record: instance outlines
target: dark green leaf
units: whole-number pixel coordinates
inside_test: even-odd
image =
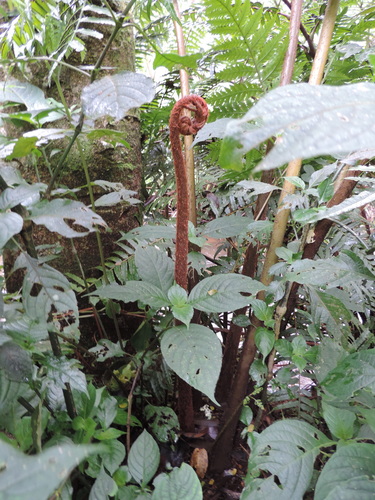
[[[207,395],[210,399],[216,403],[214,394],[216,385],[220,372],[222,355],[220,342],[216,335],[209,329],[203,326],[195,324],[191,324],[188,329],[184,326],[180,326],[169,329],[164,334],[161,341],[161,350],[164,358],[169,367],[181,378],[193,387]]]
[[[375,448],[373,444],[365,443],[352,443],[345,446],[340,447],[328,461],[319,477],[316,486],[314,500],[368,500],[374,497],[375,493]]]

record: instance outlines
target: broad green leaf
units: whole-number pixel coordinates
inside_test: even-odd
[[[306,422],[295,420],[282,420],[274,423],[259,434],[254,436],[251,445],[251,453],[249,461],[249,471],[263,470],[271,474],[268,478],[255,481],[253,486],[251,478],[246,493],[241,497],[245,500],[260,500],[266,492],[272,491],[272,498],[279,500],[301,500],[311,481],[314,468],[314,462],[321,448],[330,444],[329,439],[317,429]]]
[[[78,307],[75,294],[72,290],[69,282],[62,273],[45,264],[41,264],[34,259],[24,254],[20,254],[15,263],[14,269],[26,268],[27,269],[23,283],[22,294],[24,307],[28,317],[40,323],[43,329],[47,321],[51,321],[50,317],[51,311],[62,314],[62,318],[68,314],[69,321],[78,324]]]
[[[147,421],[153,433],[159,442],[170,443],[175,443],[178,437],[179,425],[178,418],[175,412],[171,408],[164,406],[159,406],[147,405],[144,411]]]
[[[314,500],[368,500],[375,497],[375,448],[373,444],[367,443],[351,443],[338,449],[328,461],[322,471],[316,484]]]
[[[244,190],[248,191],[252,191],[251,195],[257,196],[257,195],[271,192],[275,190],[280,190],[280,188],[272,184],[267,183],[253,180],[243,180],[245,181],[240,181],[237,185],[237,186],[241,186]]]
[[[94,438],[100,441],[113,440],[114,440],[125,434],[125,432],[115,428],[111,427],[103,431],[98,431],[94,434]]]
[[[323,211],[321,211],[312,218],[309,222],[314,222],[322,219],[329,218],[335,218],[341,214],[345,213],[374,202],[375,198],[375,191],[363,191],[360,193],[352,196],[345,200],[345,201]]]
[[[169,301],[168,298],[164,292],[152,284],[140,281],[129,281],[124,285],[113,284],[102,286],[90,295],[97,295],[102,298],[118,300],[125,302],[134,302],[139,300],[152,307],[159,308],[169,305]]]
[[[207,395],[212,401],[216,403],[214,394],[217,381],[220,373],[222,354],[220,341],[214,333],[209,329],[203,326],[195,324],[191,324],[188,329],[184,326],[180,326],[172,328],[166,331],[162,337],[161,342],[161,350],[164,358],[169,367],[181,378],[193,387]]]
[[[59,358],[55,357],[50,357],[48,361],[48,372],[47,374],[48,380],[53,382],[54,384],[62,389],[66,388],[65,384],[69,383],[72,389],[75,389],[88,395],[87,388],[87,381],[84,373],[78,369],[76,365],[78,363],[73,359],[68,359],[63,356]]]
[[[341,408],[337,408],[330,404],[323,401],[322,403],[323,415],[324,419],[326,422],[330,431],[333,435],[339,439],[346,440],[353,438],[354,428],[354,423],[356,419],[356,414],[348,410]]]
[[[197,143],[206,141],[215,137],[219,137],[219,138],[223,137],[226,129],[227,124],[232,120],[229,118],[221,118],[211,123],[207,123],[200,129],[196,135],[194,140],[192,146],[196,145]]]
[[[156,482],[155,489],[152,495],[152,500],[201,500],[203,497],[202,488],[198,477],[192,467],[185,463],[183,463],[180,468],[174,468],[168,475],[164,475],[160,480]]]
[[[9,380],[17,382],[24,382],[29,380],[32,375],[32,368],[33,366],[30,354],[14,342],[10,341],[0,345],[0,370]]]
[[[160,459],[160,454],[157,443],[151,435],[145,430],[136,440],[131,447],[128,458],[128,467],[132,476],[138,484],[145,485],[150,481],[155,474],[158,468]]]
[[[360,257],[352,251],[343,249],[341,252],[341,259],[345,261],[349,261],[353,268],[358,274],[363,276],[363,279],[375,280],[375,276],[365,264],[362,258]]]
[[[333,370],[331,370],[325,379],[321,383],[325,391],[336,398],[342,401],[348,400],[358,391],[362,389],[369,391],[375,392],[375,349],[368,349],[370,350],[361,351],[351,354],[342,359]]]
[[[277,140],[275,146],[258,166],[259,170],[275,168],[297,158],[313,157],[326,154],[343,154],[372,147],[373,143],[373,112],[375,108],[375,83],[360,83],[336,87],[326,85],[320,86],[301,83],[276,88],[258,101],[242,119],[231,122],[227,125],[227,137],[241,144],[241,149],[237,149],[237,153],[246,153],[272,136],[281,136],[282,140]],[[259,125],[255,128],[249,128],[249,122],[254,121]]]
[[[325,259],[318,259],[314,260],[310,259],[304,259],[298,260],[292,263],[285,274],[285,279],[288,281],[294,281],[301,284],[310,285],[316,285],[321,286],[326,285],[333,288],[333,287],[345,285],[350,280],[354,281],[355,280],[359,281],[364,279],[363,275],[357,273],[353,265],[347,263],[339,258],[332,257]]]
[[[112,206],[116,205],[120,203],[127,203],[131,205],[135,205],[136,204],[141,203],[139,199],[133,198],[134,193],[136,192],[122,188],[107,194],[105,194],[98,198],[95,202],[95,206],[98,207],[108,206]]]
[[[235,215],[231,215],[229,216],[224,216],[209,222],[202,229],[202,235],[204,235],[213,238],[226,238],[236,236],[246,231],[249,224],[251,220],[245,217],[239,217]]]
[[[234,311],[249,304],[250,300],[249,296],[242,295],[243,293],[248,294],[255,294],[266,288],[263,284],[246,276],[235,274],[222,274],[206,278],[200,282],[194,287],[189,296],[189,303],[195,308],[204,312],[217,312]]]
[[[123,443],[116,439],[104,442],[106,450],[101,453],[102,463],[106,470],[112,475],[120,467],[124,460],[126,455],[125,447]]]
[[[255,332],[255,342],[257,347],[264,358],[270,353],[274,345],[275,341],[275,335],[273,331],[263,327],[258,327]]]
[[[95,225],[99,225],[106,227],[104,220],[97,214],[80,202],[66,199],[55,199],[51,201],[44,200],[35,205],[31,209],[31,215],[28,217],[36,224],[43,225],[49,230],[60,234],[68,238],[85,236],[91,232],[96,230]],[[71,228],[65,221],[65,219],[72,221],[76,225],[88,230],[86,231],[77,231]]]
[[[349,324],[352,318],[350,311],[345,307],[339,299],[327,293],[315,290],[309,287],[309,289],[311,300],[311,312],[314,323],[318,325],[326,323],[328,332],[332,334],[337,340],[345,344],[347,338],[351,335],[350,326]]]
[[[102,362],[106,361],[110,358],[115,357],[124,357],[124,351],[121,347],[119,341],[115,344],[107,339],[100,339],[95,346],[89,349],[89,352],[95,353],[97,362]]]
[[[11,102],[25,105],[28,111],[29,111],[34,115],[45,109],[49,109],[51,107],[50,102],[46,99],[42,90],[32,84],[15,80],[9,80],[5,82],[0,82],[0,102]]]
[[[154,60],[153,67],[154,69],[158,67],[163,66],[170,70],[176,67],[179,68],[185,68],[196,69],[197,65],[197,60],[202,58],[202,53],[191,54],[183,56],[173,53],[163,53],[157,52]]]
[[[110,495],[112,498],[117,492],[118,488],[116,482],[109,476],[102,465],[100,472],[95,481],[90,491],[89,495],[88,500],[101,500],[108,499]]]
[[[11,160],[16,158],[20,158],[24,157],[28,155],[36,149],[36,145],[37,139],[36,137],[20,137],[15,143],[12,151],[6,158],[7,160]]]
[[[105,116],[110,116],[118,120],[122,119],[131,108],[138,107],[152,100],[155,93],[153,81],[149,78],[142,74],[129,72],[123,72],[113,75],[108,75],[101,79],[96,81],[83,89],[81,96],[83,110],[86,116],[95,119]]]
[[[26,206],[30,205],[39,201],[40,199],[40,191],[45,191],[46,185],[42,183],[34,183],[36,184],[28,185],[23,184],[12,188],[8,188],[3,191],[0,196],[0,209],[7,209],[12,208],[19,204]]]
[[[18,500],[22,499],[35,500],[40,500],[49,498],[64,479],[68,478],[71,471],[85,458],[90,454],[100,452],[101,448],[93,445],[87,446],[68,444],[64,444],[47,449],[38,455],[30,456],[25,455],[7,443],[0,441],[0,498],[11,500]]]
[[[6,212],[4,213],[0,213],[0,250],[4,247],[10,238],[17,234],[22,230],[23,224],[23,220],[21,216],[15,213],[11,212]]]
[[[171,258],[168,257],[165,252],[151,246],[145,247],[147,248],[138,247],[135,252],[135,262],[140,278],[144,281],[152,284],[164,292],[167,292],[173,283],[174,269],[174,264]]]
[[[159,239],[174,239],[176,235],[176,227],[169,225],[146,225],[132,229],[127,233],[123,235],[123,239],[128,239],[129,237],[132,239],[136,238],[139,239],[144,239],[153,241]]]

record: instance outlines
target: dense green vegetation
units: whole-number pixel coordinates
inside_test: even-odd
[[[224,491],[237,490],[242,500],[365,499],[375,496],[374,200],[375,10],[371,1],[340,0],[293,2],[292,13],[288,1],[210,0],[180,3],[181,21],[172,0],[131,1],[120,10],[118,2],[78,0],[10,0],[0,6],[1,24],[0,239],[2,262],[0,305],[0,499],[176,499],[227,498]],[[197,210],[189,225],[189,285],[186,290],[175,283],[176,191],[168,128],[170,112],[179,96],[185,70],[189,74],[190,92],[204,97],[210,109],[209,123],[194,138],[195,188],[190,185],[190,210]],[[136,147],[119,124],[141,122],[143,177],[139,193],[115,181],[116,173],[100,180],[92,176],[91,147],[97,147],[109,173],[114,170],[116,152]],[[136,71],[119,71],[113,41],[131,27],[135,39],[124,39],[134,57]],[[116,235],[105,215],[117,208],[122,219],[136,221],[138,227]],[[76,252],[76,243],[94,234],[85,256],[98,255],[98,265],[89,265]],[[58,262],[64,244],[79,262],[74,270]],[[187,55],[177,51],[176,32],[183,27]],[[66,71],[75,75],[84,89],[74,96],[74,78],[67,82]],[[70,186],[67,174],[85,181]],[[115,252],[106,252],[111,237],[116,243]],[[137,177],[128,159],[129,178]],[[102,50],[95,52],[97,41],[103,40]]]

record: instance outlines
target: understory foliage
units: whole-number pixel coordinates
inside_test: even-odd
[[[210,419],[226,428],[221,409],[230,407],[230,399],[243,358],[243,341],[252,335],[254,359],[248,365],[242,401],[227,419],[238,423],[236,439],[229,441],[230,452],[236,446],[246,450],[246,470],[223,473],[238,476],[242,500],[273,499],[286,500],[371,498],[375,493],[375,426],[374,267],[375,231],[374,220],[375,8],[368,2],[341,0],[322,86],[307,84],[327,2],[305,1],[292,85],[278,87],[288,43],[289,15],[288,2],[252,2],[248,0],[204,0],[181,5],[187,56],[177,54],[172,22],[180,23],[170,0],[129,1],[132,12],[115,13],[110,2],[18,0],[0,8],[3,19],[0,37],[1,68],[0,205],[0,251],[19,250],[12,271],[24,272],[18,293],[8,293],[6,278],[1,274],[0,315],[0,498],[40,500],[51,498],[200,500],[208,489],[216,487],[208,468],[214,461],[226,433],[210,434]],[[189,70],[192,92],[203,96],[211,109],[210,121],[195,137],[197,226],[189,225],[189,265],[196,277],[188,292],[174,282],[174,266],[176,194],[167,128],[170,111],[179,94],[179,69]],[[58,184],[64,161],[58,161],[47,182],[40,182],[37,165],[64,157],[77,137],[104,141],[107,148],[130,147],[115,125],[136,108],[140,108],[144,165],[143,193],[126,190],[122,184],[93,179],[79,188]],[[73,241],[95,231],[102,236],[108,225],[95,208],[144,203],[144,219],[139,227],[121,235],[115,254],[105,261],[94,279],[58,271],[45,247],[32,248],[31,228],[39,226]],[[101,37],[102,26],[118,26],[134,25],[137,72],[119,72],[111,67],[104,78],[84,62],[88,45]],[[78,102],[69,107],[59,81],[61,66],[73,62],[77,70],[92,78]],[[193,434],[180,427],[176,409],[178,377],[194,389],[196,425]],[[273,219],[283,209],[291,212],[266,280],[262,274],[270,240],[278,229]],[[79,307],[82,297],[88,300],[93,318],[91,341],[81,339],[80,322],[87,312]],[[131,334],[125,337],[120,319],[128,313],[139,320]],[[29,82],[34,63],[43,64],[44,72],[40,88]],[[76,200],[78,190],[86,192],[94,187],[102,194],[88,204]],[[302,158],[301,175],[285,177],[286,163]],[[22,177],[18,165],[34,166],[37,183]],[[46,98],[45,89],[55,84],[61,99]],[[294,188],[279,204],[285,180]],[[110,126],[98,129],[94,121],[105,116]],[[220,475],[232,465],[229,452],[226,467],[211,467]],[[232,355],[233,365],[222,365],[223,356]],[[232,343],[235,328],[239,331],[238,346]],[[68,150],[61,150],[62,139],[69,141]]]

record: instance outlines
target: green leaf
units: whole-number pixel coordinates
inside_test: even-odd
[[[110,427],[112,428],[107,429],[104,431],[97,431],[94,435],[95,439],[97,439],[100,441],[111,440],[116,439],[121,436],[125,434],[125,432],[115,428]]]
[[[149,78],[142,74],[129,72],[124,72],[113,75],[109,75],[85,87],[82,91],[81,98],[83,110],[86,116],[95,119],[105,116],[110,116],[118,120],[122,119],[131,108],[138,107],[152,100],[155,93],[153,81]]]
[[[50,357],[48,361],[48,379],[54,383],[54,384],[62,389],[66,388],[65,384],[69,382],[71,388],[88,395],[87,388],[87,381],[84,373],[76,367],[77,361],[73,359],[68,359],[63,356],[59,358]]]
[[[202,488],[198,477],[192,467],[185,463],[183,463],[180,468],[174,468],[170,474],[164,476],[160,480],[156,482],[155,489],[152,495],[152,500],[201,500],[203,497]]]
[[[4,213],[0,213],[0,250],[4,247],[10,238],[17,234],[22,230],[23,224],[23,220],[21,216],[15,213],[11,212]]]
[[[28,111],[30,111],[32,115],[35,115],[41,111],[51,107],[48,99],[46,99],[42,90],[35,86],[26,82],[22,82],[15,80],[9,80],[6,82],[0,82],[0,102],[11,102],[25,105]]]
[[[17,382],[24,382],[29,380],[32,375],[33,364],[29,353],[13,342],[12,341],[1,344],[0,346],[0,369],[9,380]]]
[[[97,344],[93,347],[89,349],[89,352],[95,353],[97,362],[104,362],[110,358],[117,357],[124,357],[124,350],[121,348],[119,340],[116,344],[107,339],[100,339]]]
[[[170,70],[176,67],[179,69],[184,68],[197,69],[197,61],[202,57],[202,53],[191,54],[183,56],[173,53],[163,53],[157,52],[154,59],[153,68],[155,69],[158,67],[163,66]]]
[[[270,353],[274,345],[275,339],[275,335],[273,331],[263,327],[258,327],[255,332],[255,342],[257,347],[264,358]]]
[[[139,485],[146,485],[150,481],[155,474],[158,468],[160,459],[160,453],[156,442],[150,434],[145,429],[140,436],[136,440],[133,444],[130,450],[128,460],[128,467],[132,476]]]
[[[285,339],[278,339],[275,344],[275,347],[278,353],[284,358],[290,358],[293,354],[293,348],[291,342]]]
[[[354,428],[354,423],[356,419],[356,414],[348,410],[341,408],[337,408],[330,404],[322,401],[323,416],[326,422],[331,433],[338,439],[347,440],[353,438]]]
[[[41,324],[38,328],[43,328],[47,321],[51,321],[51,311],[64,315],[68,314],[70,322],[78,325],[78,307],[75,294],[72,290],[69,282],[62,273],[45,264],[41,264],[36,260],[23,253],[21,253],[17,259],[13,269],[27,268],[23,284],[22,291],[23,305],[28,317]]]
[[[350,312],[342,303],[339,299],[327,293],[315,290],[309,287],[310,295],[311,299],[312,317],[315,324],[319,324],[326,323],[328,332],[332,334],[338,341],[346,343],[346,339],[351,335],[350,327],[350,323],[352,316]]]
[[[220,152],[219,159],[219,163],[222,168],[232,170],[239,172],[243,170],[244,166],[243,155],[243,150],[241,147],[241,142],[230,136],[225,138],[222,142]]]
[[[365,443],[353,443],[339,448],[328,461],[322,471],[316,484],[314,500],[368,500],[374,497],[375,489],[375,448],[373,444]]]
[[[140,281],[129,281],[124,285],[119,285],[115,283],[98,288],[98,289],[94,292],[89,295],[97,295],[102,298],[114,299],[115,300],[120,300],[124,302],[134,302],[139,300],[143,303],[156,308],[164,307],[170,304],[168,298],[164,292],[152,284]]]
[[[181,378],[190,385],[208,396],[211,400],[217,404],[214,395],[216,385],[220,372],[222,355],[220,342],[216,335],[209,329],[203,326],[195,324],[191,324],[188,329],[183,325],[169,329],[164,334],[161,340],[161,350],[164,358],[169,367]]]
[[[13,149],[11,154],[10,154],[5,158],[9,161],[15,158],[20,158],[24,157],[28,155],[36,149],[36,143],[38,139],[35,137],[20,137],[16,142]]]
[[[246,232],[248,226],[251,221],[245,217],[241,217],[234,215],[225,216],[211,221],[205,225],[202,229],[202,234],[209,237],[214,238],[226,238],[230,237],[237,236],[241,233]]]
[[[325,391],[341,401],[349,400],[356,392],[362,389],[369,391],[375,392],[375,349],[369,349],[369,350],[357,352],[349,355],[342,359],[333,370],[331,370],[325,379],[321,383]]]
[[[266,327],[272,328],[274,325],[273,314],[274,316],[274,307],[269,305],[265,301],[258,299],[252,297],[250,303],[253,310],[254,314],[259,320],[263,322]]]
[[[29,456],[25,455],[7,443],[0,441],[0,497],[9,500],[18,500],[22,499],[35,500],[39,500],[49,498],[64,479],[68,478],[70,473],[79,463],[90,454],[100,452],[100,447],[92,445],[87,446],[68,444],[63,444],[58,446],[54,446],[44,451],[40,455]]]
[[[371,191],[363,191],[360,193],[352,196],[346,199],[345,201],[325,210],[319,212],[310,222],[314,222],[322,219],[329,218],[334,218],[342,214],[353,210],[371,203],[375,200],[375,192]]]
[[[139,227],[133,229],[127,233],[123,235],[123,239],[135,239],[145,239],[149,240],[154,241],[158,239],[174,239],[176,235],[176,230],[175,226],[167,225],[163,225],[146,225]]]
[[[189,296],[189,302],[194,308],[204,312],[218,312],[233,311],[250,304],[250,297],[242,295],[242,293],[251,294],[255,294],[266,288],[263,284],[246,276],[235,274],[223,274],[209,277],[204,279],[194,287]]]
[[[267,497],[261,495],[272,492],[272,498],[279,500],[301,500],[311,481],[314,468],[314,461],[320,452],[320,448],[329,445],[330,442],[327,437],[314,427],[305,422],[296,420],[285,420],[276,422],[254,437],[251,446],[251,453],[249,463],[249,470],[253,476],[259,470],[269,472],[270,476],[265,479],[253,481],[251,478],[243,496],[244,500],[253,500]]]
[[[44,225],[48,230],[58,233],[68,238],[75,237],[81,237],[85,236],[96,229],[95,225],[106,227],[107,225],[101,217],[83,204],[84,203],[66,199],[55,199],[51,201],[44,200],[35,205],[31,209],[31,214],[28,218],[36,224]],[[68,219],[78,226],[87,229],[87,231],[77,231],[71,228],[64,220]]]
[[[158,441],[166,443],[170,442],[175,443],[178,437],[179,423],[178,418],[175,412],[171,408],[163,406],[159,406],[147,405],[145,408],[145,416],[152,431]]]
[[[173,283],[174,269],[174,264],[171,258],[168,257],[164,251],[159,250],[151,246],[145,247],[147,248],[138,247],[135,252],[135,262],[140,278],[144,281],[152,284],[164,292],[167,292]]]
[[[106,472],[102,465],[100,472],[95,481],[90,491],[89,495],[88,500],[103,500],[113,496],[117,493],[118,488],[116,483]]]
[[[46,185],[42,183],[37,183],[30,185],[24,184],[17,186],[13,188],[8,188],[3,191],[0,196],[0,209],[7,209],[12,208],[19,204],[27,206],[36,202],[40,201],[40,191],[45,191]]]
[[[102,463],[106,470],[112,475],[120,466],[123,462],[125,458],[126,454],[125,447],[118,439],[104,441],[106,450],[101,453]]]
[[[306,185],[304,181],[300,178],[296,176],[286,176],[285,179],[286,180],[290,183],[299,188],[303,191],[306,187]]]
[[[192,318],[194,313],[194,309],[191,305],[187,303],[188,298],[187,293],[182,287],[178,285],[174,285],[169,289],[168,294],[168,298],[172,305],[172,312],[174,317],[188,326]]]
[[[328,154],[335,155],[373,147],[372,121],[375,104],[375,83],[360,83],[335,87],[326,85],[322,86],[301,83],[276,88],[259,100],[241,120],[234,121],[227,126],[227,136],[236,144],[240,143],[241,147],[237,151],[237,155],[246,153],[272,136],[281,136],[282,140],[277,141],[272,149],[258,167],[259,170],[275,168],[297,158],[305,158]],[[256,121],[259,125],[253,129],[249,128],[249,121]]]

